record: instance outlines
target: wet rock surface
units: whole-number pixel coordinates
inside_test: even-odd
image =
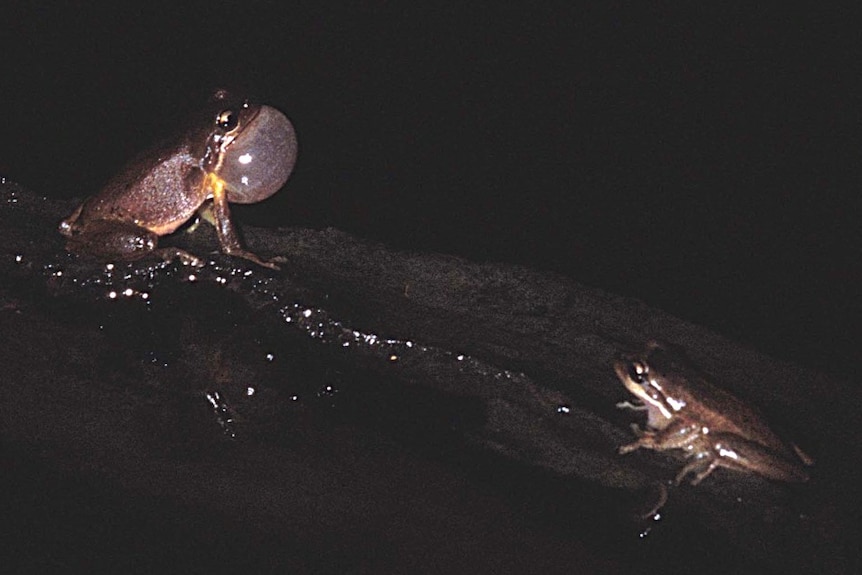
[[[6,181],[0,187],[0,462],[6,563],[25,573],[37,568],[118,570],[201,569],[285,570],[296,572],[632,572],[653,570],[657,560],[669,572],[728,569],[851,572],[859,556],[851,544],[858,532],[848,500],[858,484],[858,388],[754,353],[712,333],[634,301],[521,267],[475,263],[439,255],[399,253],[334,230],[242,228],[249,248],[262,255],[287,258],[280,273],[212,252],[218,244],[207,226],[168,239],[209,261],[202,269],[149,260],[109,265],[66,253],[55,225],[75,203],[47,200]],[[789,486],[720,469],[699,486],[672,486],[661,516],[641,519],[681,464],[672,454],[638,453],[619,457],[615,449],[633,438],[628,425],[640,417],[614,408],[627,394],[610,367],[614,357],[654,336],[681,345],[695,362],[733,392],[760,407],[777,427],[817,459],[811,482]]]

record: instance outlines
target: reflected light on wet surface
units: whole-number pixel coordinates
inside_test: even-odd
[[[459,364],[459,371],[470,372],[483,376],[490,376],[497,380],[528,381],[524,374],[497,368],[481,360],[468,355],[437,347],[417,344],[413,340],[383,337],[378,334],[351,329],[338,320],[334,319],[323,309],[306,307],[298,302],[281,307],[279,313],[285,323],[300,328],[311,338],[343,347],[357,346],[390,363],[400,362],[419,355],[429,356]]]
[[[150,312],[149,302],[169,300],[166,296],[179,286],[196,296],[200,286],[238,295],[257,320],[265,320],[274,327],[273,334],[305,351],[301,343],[305,337],[314,342],[306,348],[315,352],[331,347],[319,357],[325,360],[342,355],[362,369],[369,365],[377,366],[364,381],[372,381],[381,374],[392,374],[395,385],[417,383],[427,389],[483,398],[488,419],[480,433],[481,446],[497,450],[512,459],[523,458],[531,465],[607,486],[632,486],[623,466],[617,467],[612,444],[596,446],[584,433],[604,423],[597,417],[589,418],[583,407],[542,381],[535,380],[523,372],[504,369],[500,365],[521,365],[525,362],[500,361],[489,351],[487,357],[475,357],[469,353],[483,348],[453,345],[447,349],[445,338],[429,339],[423,333],[379,333],[361,328],[349,315],[339,318],[309,301],[307,285],[296,286],[284,275],[252,267],[246,263],[240,268],[229,256],[216,256],[200,268],[191,268],[176,262],[120,263],[96,266],[59,251],[30,252],[28,248],[5,255],[6,268],[19,275],[28,274],[36,285],[47,285],[52,294],[66,295],[79,301],[104,302],[109,309],[118,305]],[[282,396],[296,403],[316,393],[325,403],[341,392],[340,401],[350,401],[352,373],[348,373],[334,385],[311,379],[315,386],[299,394],[293,386]],[[205,397],[226,435],[233,436],[233,418],[220,392],[210,391]],[[267,401],[272,390],[256,379],[252,385],[243,381],[234,396],[254,396],[254,401]],[[258,349],[253,357],[260,365],[276,360],[271,348]],[[663,514],[655,512],[640,533],[641,540],[649,535]],[[160,356],[151,358],[154,364],[168,366]],[[291,362],[282,354],[275,366]],[[533,448],[547,447],[546,453]],[[328,301],[325,294],[318,301]]]
[[[75,256],[63,255],[59,262],[42,265],[43,274],[60,281],[56,286],[59,291],[66,290],[75,297],[112,293],[109,301],[138,301],[147,306],[159,299],[160,283],[168,289],[182,283],[191,286],[213,285],[239,294],[255,308],[268,308],[267,316],[277,318],[283,326],[298,330],[312,340],[346,350],[355,355],[373,358],[390,369],[397,369],[401,373],[413,372],[433,376],[445,387],[455,389],[464,384],[470,394],[486,395],[498,393],[503,389],[517,397],[519,388],[526,388],[533,401],[538,400],[542,410],[554,417],[568,414],[572,407],[539,385],[523,373],[501,368],[487,361],[462,352],[417,342],[414,337],[399,338],[355,328],[331,315],[326,309],[308,305],[285,293],[283,280],[278,274],[236,263],[231,258],[221,257],[193,270],[177,261],[169,262],[158,261],[145,265],[119,262],[97,269],[68,265],[75,273],[66,273],[63,258],[74,262]],[[265,357],[267,362],[273,362],[276,356],[269,351]],[[331,397],[338,389],[323,390],[323,395]],[[500,383],[511,383],[514,387],[498,388]]]
[[[732,459],[739,459],[738,454],[734,451],[730,449],[719,447],[718,451],[720,457],[726,457]]]
[[[273,310],[269,315],[279,318],[282,325],[297,329],[313,340],[378,359],[381,364],[400,369],[419,369],[452,370],[453,375],[482,378],[495,383],[507,382],[540,389],[526,374],[501,368],[483,360],[462,352],[416,342],[414,338],[397,338],[355,328],[331,315],[327,310],[306,304],[285,293],[281,277],[268,270],[260,270],[227,257],[210,260],[200,267],[191,268],[177,261],[157,261],[144,265],[140,262],[115,262],[94,269],[78,263],[77,256],[62,253],[40,266],[43,275],[53,282],[57,293],[65,292],[77,298],[91,294],[95,298],[105,298],[109,301],[138,301],[147,307],[159,300],[160,284],[168,288],[184,283],[191,286],[211,284],[239,294],[255,307],[266,307]],[[567,409],[559,409],[560,401],[549,402],[546,407],[548,413],[555,415],[567,413]],[[265,356],[268,363],[274,361],[275,356],[270,352]],[[27,258],[22,255],[17,259],[19,264],[27,263]],[[335,393],[334,389],[323,393]]]

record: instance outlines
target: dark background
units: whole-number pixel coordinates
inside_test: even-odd
[[[859,24],[850,14],[700,7],[689,13],[658,6],[634,9],[609,3],[589,9],[568,2],[510,3],[493,8],[424,9],[383,2],[299,9],[289,2],[222,4],[177,8],[156,2],[101,12],[71,1],[60,7],[4,7],[0,75],[0,173],[49,196],[91,195],[128,158],[167,133],[215,86],[241,87],[282,110],[294,121],[300,140],[300,161],[285,189],[267,204],[237,211],[244,224],[338,228],[400,249],[449,253],[480,261],[505,261],[560,273],[587,284],[632,296],[784,359],[847,376],[854,375],[860,315],[859,163],[860,159]]]

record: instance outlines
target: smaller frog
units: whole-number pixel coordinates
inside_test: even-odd
[[[626,454],[642,448],[660,451],[675,449],[684,450],[689,461],[676,476],[677,485],[690,473],[695,475],[691,482],[695,486],[719,467],[758,474],[769,479],[800,482],[809,479],[804,466],[812,463],[797,447],[790,448],[769,429],[758,412],[729,393],[714,386],[678,355],[659,342],[650,341],[643,352],[628,356],[615,363],[616,374],[627,389],[644,404],[635,406],[625,402],[617,406],[647,410],[647,430],[633,426],[639,437],[637,441],[620,447],[619,453]]]
[[[178,257],[191,265],[202,265],[201,260],[179,248],[157,248],[158,237],[172,233],[199,212],[213,220],[222,251],[274,269],[279,266],[243,248],[231,218],[228,203],[254,203],[266,199],[282,187],[294,167],[297,151],[295,132],[289,120],[277,109],[263,105],[254,105],[223,90],[214,93],[205,109],[179,134],[137,157],[110,180],[100,191],[83,202],[59,227],[59,232],[68,238],[67,249],[75,253],[85,253],[105,259],[136,260],[152,253],[168,259]]]

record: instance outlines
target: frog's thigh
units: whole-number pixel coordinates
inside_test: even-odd
[[[709,443],[700,445],[700,449],[696,450],[689,454],[690,461],[680,470],[675,479],[678,485],[689,473],[694,475],[691,481],[691,485],[697,485],[719,467],[748,472],[757,471],[763,463],[762,459],[767,455],[763,447],[732,434],[711,434],[709,438]]]
[[[74,236],[69,239],[67,246],[70,251],[105,257],[117,257],[128,260],[136,259],[153,251],[157,245],[158,237],[155,233],[151,232],[132,223],[112,221],[97,221],[89,224],[84,232]]]
[[[804,481],[808,475],[798,466],[761,444],[753,442],[732,434],[715,434],[711,439],[713,447],[714,456],[720,466],[745,471],[754,472],[767,478],[788,481]]]

